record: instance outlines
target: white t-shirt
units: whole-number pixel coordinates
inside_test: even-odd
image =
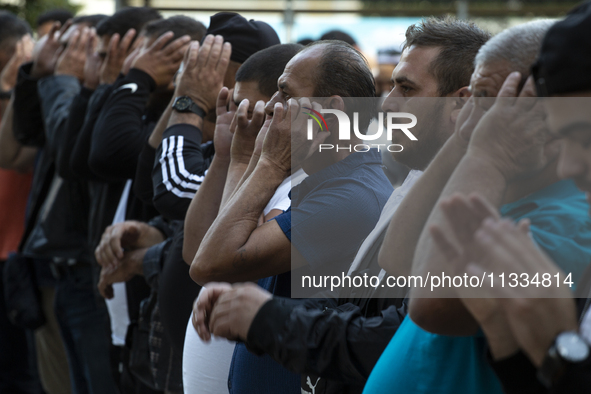
[[[227,383],[231,361],[236,343],[223,338],[213,337],[209,343],[202,342],[192,324],[192,315],[188,322],[183,351],[183,386],[185,394],[213,394],[228,393]],[[281,183],[263,211],[265,215],[274,209],[284,211],[289,208],[291,201],[288,195],[295,182],[300,183],[307,175],[300,169]]]
[[[300,183],[304,179],[308,176],[303,170],[304,169],[300,169],[292,175],[288,177],[280,184],[275,193],[265,208],[263,212],[265,216],[274,209],[277,209],[283,211],[287,210],[291,204],[291,200],[289,197],[289,193],[291,189]]]
[[[114,298],[105,300],[110,318],[112,337],[112,344],[116,346],[121,346],[125,345],[125,339],[130,322],[128,310],[125,282],[121,282],[112,284],[114,294]],[[125,216],[129,194],[131,189],[132,181],[127,180],[114,217],[112,224],[116,224],[125,221]]]
[[[211,342],[207,343],[201,340],[192,324],[192,314],[187,326],[183,352],[183,385],[185,394],[215,394],[228,393],[228,388],[227,383],[232,356],[234,351],[235,343],[222,338],[212,336]]]

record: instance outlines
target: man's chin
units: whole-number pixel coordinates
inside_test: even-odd
[[[404,149],[400,152],[391,152],[392,158],[397,162],[411,169],[416,170],[423,170],[424,168],[423,161],[419,154],[411,149]]]

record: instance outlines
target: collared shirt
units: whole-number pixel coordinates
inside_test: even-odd
[[[367,382],[364,393],[392,393],[467,394],[471,393],[502,394],[502,388],[486,358],[487,347],[485,337],[481,335],[467,337],[447,336],[430,333],[419,327],[407,316],[381,357]],[[568,267],[587,266],[591,256],[591,228],[588,214],[589,206],[583,193],[577,189],[572,181],[566,180],[555,183],[524,198],[501,207],[501,213],[515,220],[527,218],[531,221],[530,229],[534,239],[543,250],[555,259],[560,268]]]

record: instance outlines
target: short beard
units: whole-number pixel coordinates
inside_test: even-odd
[[[410,141],[406,144],[401,152],[393,152],[392,156],[394,160],[412,169],[424,171],[432,160],[448,139],[450,135],[444,133],[440,131],[443,115],[444,103],[438,103],[432,112],[432,116],[426,117],[427,122],[421,127],[421,134],[417,135],[418,141]]]

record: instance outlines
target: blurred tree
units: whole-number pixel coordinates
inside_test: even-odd
[[[37,18],[43,13],[53,9],[65,9],[70,11],[75,15],[81,8],[81,6],[72,4],[67,0],[21,0],[19,5],[6,3],[0,1],[0,10],[6,10],[14,13],[26,20],[33,29],[35,29]]]

